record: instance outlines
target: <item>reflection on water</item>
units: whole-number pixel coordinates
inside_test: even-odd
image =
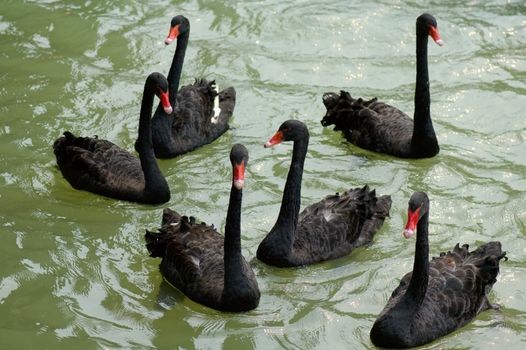
[[[0,334],[5,348],[202,348],[336,348],[370,349],[369,329],[399,280],[411,268],[415,242],[400,239],[407,201],[413,190],[427,191],[431,198],[431,254],[450,249],[458,242],[473,245],[498,238],[511,259],[501,265],[501,275],[489,297],[503,309],[484,313],[466,327],[423,348],[493,349],[496,344],[513,349],[525,340],[526,220],[526,160],[524,156],[526,91],[525,69],[526,13],[523,2],[441,3],[426,9],[411,2],[273,1],[194,1],[170,3],[33,1],[4,4],[0,20],[0,110],[4,124],[0,126],[0,193],[1,209]],[[214,78],[220,86],[236,86],[238,99],[230,131],[214,143],[177,159],[158,161],[172,190],[171,208],[224,228],[229,186],[229,149],[234,142],[245,143],[250,153],[242,217],[243,252],[255,269],[262,295],[259,308],[244,314],[223,314],[194,303],[163,281],[158,271],[159,260],[148,257],[143,240],[144,230],[159,227],[162,208],[115,201],[72,189],[58,172],[50,145],[65,130],[88,136],[97,134],[132,152],[137,128],[141,94],[145,78],[152,70],[167,73],[174,48],[163,45],[171,17],[180,12],[191,20],[190,40],[181,83],[188,84],[196,77]],[[274,269],[254,259],[256,247],[275,221],[290,160],[291,145],[269,150],[261,146],[284,120],[292,118],[304,120],[311,131],[311,141],[305,167],[302,196],[304,205],[337,191],[367,184],[394,199],[391,215],[370,246],[341,259],[299,269]],[[446,46],[429,48],[432,113],[441,148],[438,158],[402,161],[349,146],[338,132],[322,128],[319,122],[325,111],[320,98],[325,91],[349,90],[354,96],[377,97],[412,114],[415,72],[414,19],[425,10],[434,14]]]

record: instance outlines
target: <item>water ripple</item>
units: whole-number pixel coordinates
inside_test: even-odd
[[[526,224],[526,174],[524,109],[526,105],[524,5],[521,1],[459,2],[445,1],[430,6],[412,1],[359,3],[346,1],[190,1],[171,4],[161,0],[147,3],[137,1],[89,2],[33,1],[6,4],[0,19],[0,82],[1,142],[0,199],[5,205],[0,213],[3,263],[0,274],[0,333],[7,348],[41,347],[162,349],[271,348],[303,349],[336,348],[370,349],[369,329],[401,277],[413,267],[414,242],[401,239],[409,195],[417,189],[431,194],[430,251],[433,256],[451,249],[457,242],[475,245],[490,240],[500,239],[510,259],[502,264],[501,273],[489,299],[502,305],[502,310],[485,312],[463,329],[422,348],[426,349],[455,348],[488,349],[503,345],[512,348],[525,341]],[[50,145],[65,129],[84,136],[99,135],[133,152],[144,80],[151,71],[167,73],[175,47],[162,44],[172,16],[180,13],[189,16],[192,28],[182,78],[183,85],[201,76],[216,80],[220,87],[236,86],[237,102],[230,130],[214,143],[180,158],[158,161],[172,191],[172,200],[163,206],[147,206],[115,201],[72,189],[57,169]],[[235,142],[244,142],[250,153],[242,217],[243,254],[255,269],[262,295],[258,309],[242,314],[220,313],[197,304],[164,282],[158,271],[159,260],[148,257],[143,239],[144,229],[157,229],[164,206],[213,224],[223,231],[230,184],[229,148]],[[262,147],[286,118],[305,120],[312,136],[303,179],[302,206],[333,193],[366,184],[393,198],[392,213],[371,244],[337,260],[299,269],[275,269],[256,260],[257,245],[276,221],[293,145],[286,143],[269,150]],[[412,114],[414,93],[414,18],[421,12],[434,11],[445,46],[429,45],[429,65],[433,121],[442,147],[439,157],[410,161],[380,155],[348,145],[339,133],[319,126],[325,110],[321,100],[322,92],[346,89],[356,96],[377,97]]]

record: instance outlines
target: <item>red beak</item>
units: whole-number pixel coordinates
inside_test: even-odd
[[[433,26],[429,26],[429,34],[432,38],[439,46],[443,46],[444,43],[440,37],[440,36],[439,32],[437,28]]]
[[[267,148],[271,147],[282,142],[283,140],[283,134],[281,131],[277,131],[273,137],[266,143],[265,143],[264,147]]]
[[[410,208],[408,211],[408,221],[405,228],[403,232],[403,236],[406,238],[410,238],[414,233],[416,231],[416,227],[419,219],[419,215],[421,208],[419,208],[413,212]]]
[[[237,189],[239,190],[243,189],[244,185],[245,175],[245,162],[243,161],[242,163],[238,164],[234,164],[233,179],[233,186]]]
[[[177,25],[175,26],[170,28],[169,34],[168,35],[164,42],[165,42],[166,45],[168,45],[172,42],[178,37],[179,33],[179,26],[181,25]]]
[[[159,97],[162,105],[166,114],[171,114],[173,111],[173,109],[170,103],[169,98],[169,93],[167,92],[160,91]]]

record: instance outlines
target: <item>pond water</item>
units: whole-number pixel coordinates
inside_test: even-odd
[[[430,224],[430,254],[450,250],[457,242],[475,245],[492,240],[500,240],[510,259],[501,263],[501,273],[489,298],[502,309],[482,313],[469,325],[428,345],[423,349],[520,349],[526,340],[526,152],[526,4],[522,1],[428,1],[423,5],[413,1],[193,1],[45,1],[3,1],[0,17],[0,238],[0,348],[7,349],[218,349],[370,349],[369,330],[402,276],[413,268],[414,241],[401,238],[409,197],[413,191],[426,191],[431,199]],[[169,203],[157,207],[112,200],[71,188],[57,168],[51,145],[64,130],[87,136],[98,135],[132,151],[137,132],[140,101],[145,77],[154,70],[167,74],[175,47],[162,44],[173,15],[185,14],[192,24],[181,84],[191,83],[197,76],[215,79],[220,87],[235,86],[238,100],[231,122],[232,129],[215,142],[185,156],[158,161],[173,193]],[[250,153],[242,215],[242,246],[255,271],[262,294],[259,308],[244,314],[224,314],[196,304],[164,282],[158,270],[159,259],[149,258],[143,239],[144,231],[158,228],[164,206],[214,224],[223,231],[230,187],[229,149],[237,141],[246,145]],[[393,199],[392,213],[371,244],[337,260],[298,269],[276,269],[255,260],[257,246],[276,220],[291,155],[291,143],[264,150],[263,145],[286,119],[300,119],[308,125],[311,137],[303,179],[302,206],[332,193],[367,184]],[[403,160],[363,150],[346,143],[340,133],[319,125],[325,110],[321,100],[323,92],[349,90],[354,96],[377,97],[412,114],[415,76],[415,18],[425,11],[434,14],[445,46],[429,45],[429,67],[433,120],[442,151],[433,159]]]

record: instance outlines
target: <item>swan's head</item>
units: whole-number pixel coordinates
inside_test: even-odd
[[[421,29],[427,33],[439,46],[443,46],[444,44],[441,38],[438,30],[437,23],[436,19],[432,15],[425,13],[417,17],[417,30]]]
[[[248,155],[248,151],[244,145],[240,144],[235,144],[232,148],[230,154],[230,158],[233,169],[233,186],[238,190],[243,189],[244,185],[245,175],[245,171],[248,161],[249,157]]]
[[[170,103],[168,89],[168,82],[166,78],[160,73],[155,72],[149,75],[147,79],[145,84],[147,88],[153,90],[154,92],[159,98],[166,114],[170,114],[174,111]]]
[[[280,126],[278,130],[270,140],[265,143],[264,147],[267,148],[271,147],[284,141],[294,141],[305,138],[309,138],[309,133],[307,127],[303,122],[296,120],[287,120]]]
[[[168,45],[174,41],[181,33],[184,33],[188,31],[190,27],[189,20],[185,17],[181,15],[179,15],[172,18],[169,33],[165,40],[165,44]]]
[[[416,228],[419,221],[429,210],[429,200],[427,194],[423,192],[414,192],[409,201],[408,210],[408,218],[407,223],[403,232],[403,236],[406,238],[412,237],[416,231]]]

